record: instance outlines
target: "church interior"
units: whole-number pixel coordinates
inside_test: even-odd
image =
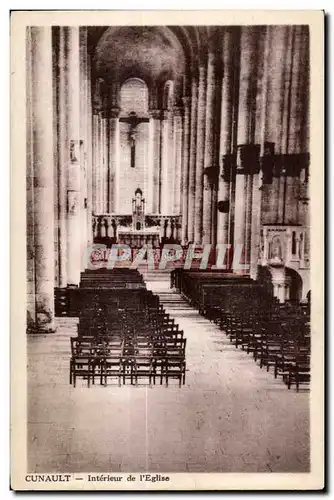
[[[26,190],[27,262],[28,472],[308,472],[310,468],[309,407],[310,356],[309,102],[309,34],[307,26],[47,26],[26,28]],[[167,265],[161,265],[161,256],[167,257]]]

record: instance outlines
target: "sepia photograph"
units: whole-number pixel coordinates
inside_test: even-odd
[[[11,240],[20,261],[12,262],[12,488],[17,490],[90,489],[139,490],[158,489],[321,489],[323,485],[323,204],[323,13],[319,11],[178,12],[21,12],[12,15],[12,171],[15,180],[11,218],[19,221]]]

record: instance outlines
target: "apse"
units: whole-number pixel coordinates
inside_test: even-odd
[[[185,55],[181,44],[175,34],[166,27],[137,27],[110,27],[104,32],[97,45],[94,59],[96,74],[108,82],[117,81],[122,83],[129,78],[137,77],[143,79],[149,87],[161,86],[165,81],[172,80],[178,82],[178,88],[181,89],[183,77],[185,72]]]
[[[105,29],[95,47],[93,56],[92,81],[94,100],[94,109],[99,125],[103,129],[101,146],[103,160],[99,164],[99,169],[93,189],[100,203],[93,206],[95,213],[112,213],[122,215],[130,215],[133,195],[136,189],[141,189],[146,201],[146,210],[148,214],[180,215],[181,205],[180,197],[181,183],[182,98],[184,97],[185,85],[186,57],[183,46],[174,32],[166,27],[111,27]]]

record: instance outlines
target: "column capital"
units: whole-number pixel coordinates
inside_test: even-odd
[[[149,112],[149,117],[153,119],[159,120],[160,119],[162,115],[162,111],[159,109],[150,109]]]
[[[161,111],[161,120],[166,120],[168,119],[170,115],[170,111],[165,109]]]
[[[109,116],[109,111],[107,109],[103,109],[100,111],[101,117],[102,118],[108,118]]]
[[[181,117],[183,114],[183,108],[179,106],[174,106],[173,109],[173,115],[177,117]]]
[[[119,117],[120,111],[120,109],[118,108],[110,108],[109,111],[109,118],[115,118],[115,119]]]

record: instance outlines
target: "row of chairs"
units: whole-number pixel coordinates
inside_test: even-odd
[[[298,392],[301,385],[307,385],[310,381],[310,353],[311,349],[310,334],[310,319],[306,309],[301,306],[279,306],[276,301],[256,302],[240,300],[236,302],[231,299],[219,313],[216,307],[210,319],[219,325],[220,329],[224,331],[234,345],[252,355],[261,368],[265,367],[268,371],[272,369],[276,379],[280,375],[289,389],[294,385]]]
[[[138,385],[138,379],[147,380],[149,385],[156,384],[157,377],[162,385],[164,380],[168,388],[169,379],[178,379],[180,388],[185,382],[185,376],[186,368],[185,357],[186,339],[161,342],[142,343],[138,342],[133,343],[128,341],[117,341],[113,338],[100,340],[87,338],[83,339],[71,338],[71,359],[70,382],[75,388],[77,377],[82,377],[87,380],[88,386],[95,383],[95,379],[99,380],[101,385],[107,385],[108,380],[117,381],[119,386],[128,382],[132,385]]]
[[[261,283],[254,282],[246,276],[236,277],[229,274],[215,271],[194,271],[176,270],[173,275],[171,284],[177,287],[188,301],[204,316],[218,324],[221,330],[225,332],[234,345],[252,355],[261,368],[272,370],[276,378],[280,376],[289,388],[293,386],[299,391],[300,386],[310,382],[310,312],[309,305],[290,303],[280,304],[272,295],[267,287]]]
[[[125,294],[113,293],[112,287],[102,291],[89,285],[79,290],[82,300],[82,307],[79,312],[78,336],[71,339],[70,383],[76,386],[77,377],[87,380],[88,386],[94,385],[97,379],[102,385],[115,381],[120,385],[129,383],[137,385],[140,379],[151,385],[158,380],[168,386],[170,379],[177,379],[180,387],[185,383],[186,362],[185,358],[186,340],[183,332],[171,317],[166,313],[157,296],[146,290],[127,290]],[[98,274],[90,272],[93,283],[98,282]],[[122,271],[118,269],[116,283],[121,283]],[[129,279],[129,274],[124,273],[124,278]],[[132,273],[133,278],[137,279],[136,274]]]

